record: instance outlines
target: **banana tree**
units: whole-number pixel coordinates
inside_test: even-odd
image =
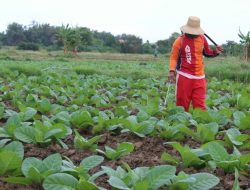
[[[79,29],[78,27],[74,28],[69,27],[69,24],[65,25],[67,26],[62,25],[59,30],[58,35],[58,39],[63,43],[64,49],[64,53],[67,54],[69,50],[76,54],[77,50],[77,49],[81,42],[81,38]]]
[[[248,53],[250,45],[250,31],[247,31],[249,32],[245,35],[242,33],[240,29],[239,28],[239,32],[238,36],[239,36],[241,40],[240,41],[242,45],[243,43],[244,49],[244,57],[247,62],[248,60]]]
[[[67,41],[68,41],[70,50],[75,54],[77,53],[77,49],[81,42],[81,40],[80,31],[78,27],[74,28],[73,28],[69,31]]]
[[[59,30],[58,34],[58,38],[61,42],[62,41],[64,48],[64,53],[66,54],[68,52],[68,48],[69,44],[67,38],[68,40],[68,36],[70,29],[69,24],[65,25],[67,26],[62,25]]]

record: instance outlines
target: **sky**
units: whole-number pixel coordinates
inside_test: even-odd
[[[115,35],[126,33],[135,35],[143,39],[144,43],[148,40],[153,43],[159,40],[167,39],[175,32],[180,32],[180,27],[185,25],[189,16],[198,16],[201,20],[201,27],[211,38],[219,44],[226,43],[227,39],[237,42],[240,40],[238,36],[239,28],[245,35],[250,29],[250,0],[170,0],[80,0],[1,0],[0,13],[0,32],[6,31],[8,24],[16,22],[25,26],[29,26],[34,21],[43,24],[47,23],[54,26],[59,26],[68,24],[73,27],[78,26],[87,27],[93,30],[109,32]]]

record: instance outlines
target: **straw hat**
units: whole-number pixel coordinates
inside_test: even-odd
[[[202,28],[200,26],[200,19],[198,17],[194,16],[190,16],[188,19],[187,24],[183,26],[180,28],[183,33],[186,33],[196,35],[204,34],[204,32]]]

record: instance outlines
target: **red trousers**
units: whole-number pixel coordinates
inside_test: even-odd
[[[178,75],[177,80],[176,100],[176,106],[183,106],[186,112],[188,112],[190,104],[192,101],[193,108],[199,108],[205,111],[206,109],[205,101],[206,99],[206,82],[205,78],[201,79],[190,79],[184,76],[180,75]]]

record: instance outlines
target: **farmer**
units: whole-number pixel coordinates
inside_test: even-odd
[[[157,58],[158,56],[158,47],[159,46],[155,45],[154,53],[154,57]]]
[[[170,58],[169,73],[169,82],[176,82],[177,89],[176,90],[176,106],[183,106],[186,112],[188,112],[190,103],[191,102],[194,109],[199,108],[205,111],[206,109],[205,101],[206,97],[206,83],[204,71],[203,56],[210,57],[215,57],[219,55],[223,50],[220,46],[216,46],[216,50],[211,50],[205,37],[203,29],[200,26],[200,18],[191,15],[188,19],[187,24],[181,27],[181,30],[183,34],[178,37],[173,44]]]

